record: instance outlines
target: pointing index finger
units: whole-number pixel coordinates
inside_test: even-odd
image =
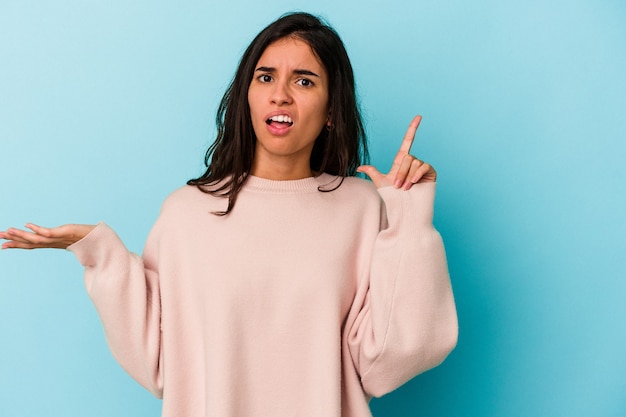
[[[421,121],[422,117],[421,115],[416,115],[412,120],[408,128],[399,151],[399,153],[408,154],[412,145],[414,141],[415,135]]]

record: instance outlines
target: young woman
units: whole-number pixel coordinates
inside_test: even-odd
[[[68,248],[85,267],[86,288],[100,315],[112,353],[129,374],[163,401],[163,416],[185,416],[256,417],[261,416],[370,417],[369,398],[386,394],[419,373],[439,364],[456,344],[457,320],[442,241],[432,224],[436,170],[408,153],[421,117],[416,117],[411,123],[389,174],[360,163],[368,156],[355,94],[352,69],[340,37],[329,27],[307,13],[285,15],[264,29],[246,50],[233,81],[224,96],[218,112],[218,137],[206,154],[207,172],[168,197],[147,241],[142,258],[129,252],[108,225],[67,225],[50,229],[27,223],[28,231],[12,228],[0,234],[6,248]],[[354,177],[357,171],[368,175],[373,183]]]

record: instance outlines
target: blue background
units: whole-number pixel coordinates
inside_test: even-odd
[[[202,155],[214,136],[214,111],[244,49],[258,31],[284,12],[299,9],[321,14],[340,32],[352,57],[376,166],[387,169],[413,114],[425,116],[412,151],[438,168],[439,180],[435,222],[446,243],[460,320],[459,345],[443,365],[420,376],[392,394],[371,403],[375,416],[586,416],[626,416],[626,220],[626,2],[619,0],[522,1],[320,1],[228,2],[175,1],[0,0],[0,230],[32,221],[45,225],[107,221],[133,251],[140,252],[164,197],[188,179],[202,172]],[[83,288],[82,269],[70,253],[48,250],[35,252],[2,251],[0,261],[0,416],[158,416],[161,405],[122,371],[108,351],[97,316]]]

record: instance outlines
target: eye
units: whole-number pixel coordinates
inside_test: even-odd
[[[263,74],[257,77],[257,78],[260,82],[264,83],[268,83],[272,81],[272,76],[268,74]]]
[[[298,79],[296,83],[299,85],[303,87],[311,87],[315,84],[309,79],[305,78],[300,78],[302,79]]]

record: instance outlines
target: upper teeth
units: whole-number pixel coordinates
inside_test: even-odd
[[[293,123],[291,118],[289,116],[285,115],[276,115],[278,116],[273,116],[269,119],[276,122],[285,123]]]

